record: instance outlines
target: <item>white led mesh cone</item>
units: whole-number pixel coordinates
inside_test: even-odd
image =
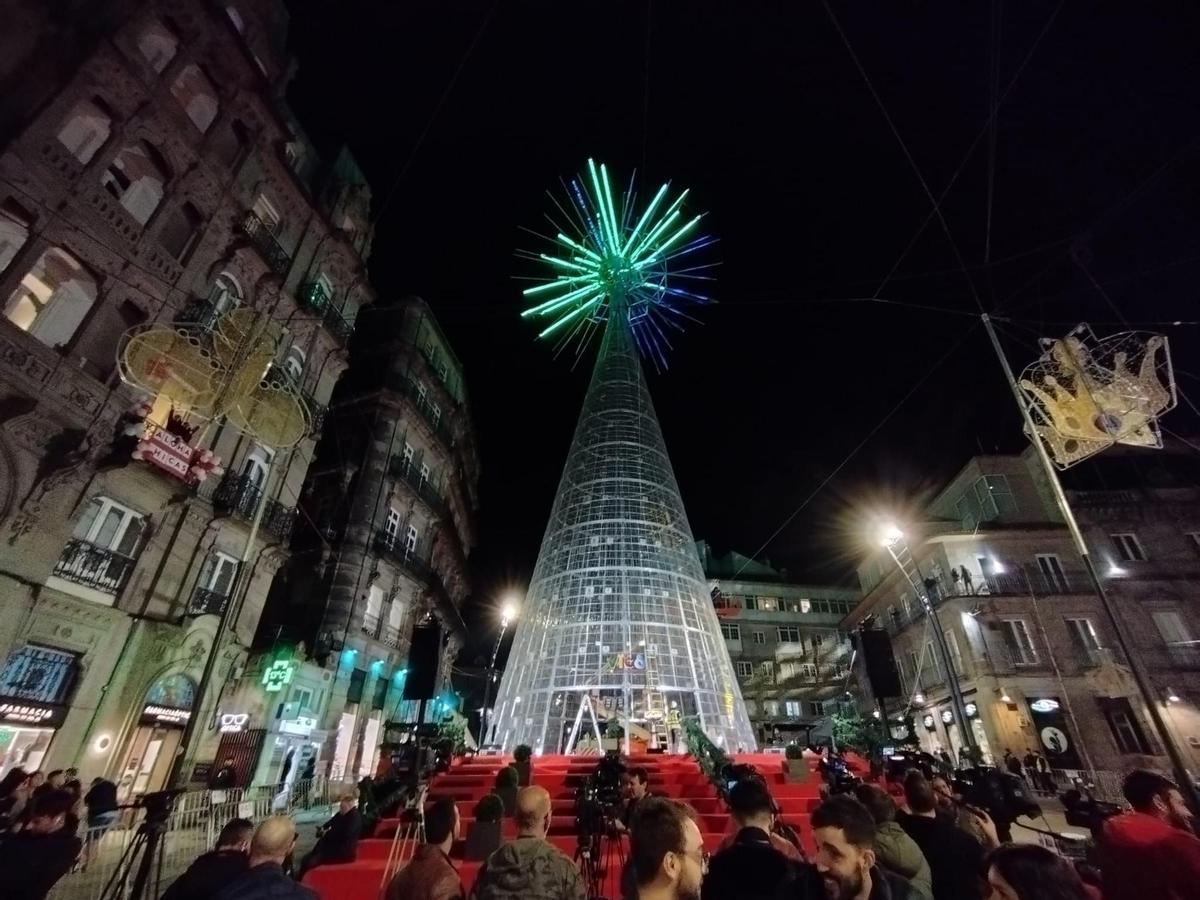
[[[728,750],[755,750],[756,744],[713,606],[656,415],[624,317],[615,315],[608,322],[496,700],[490,740],[508,750],[523,742],[539,753],[569,752],[568,741],[585,693],[591,695],[599,717],[617,717],[664,733],[681,716],[696,715],[710,737]],[[580,734],[592,732],[591,715],[585,715]]]

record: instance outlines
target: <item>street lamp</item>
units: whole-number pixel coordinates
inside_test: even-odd
[[[956,668],[953,663],[936,608],[930,600],[926,584],[915,559],[906,543],[904,533],[896,524],[890,523],[882,530],[881,543],[914,590],[933,626],[935,633],[935,643],[946,676],[956,717],[960,725],[960,732],[964,750],[973,751],[976,746],[967,715]]]
[[[496,679],[496,664],[499,650],[505,634],[510,624],[517,617],[518,607],[514,600],[510,599],[505,601],[501,609],[501,628],[494,647],[487,674],[483,706],[481,713],[480,742],[481,747],[487,743],[489,711],[488,706],[490,700],[492,684]]]

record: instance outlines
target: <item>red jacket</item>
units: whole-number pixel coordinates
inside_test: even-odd
[[[1200,895],[1200,838],[1145,813],[1129,812],[1114,817],[1104,824],[1101,859],[1105,900],[1193,900]]]

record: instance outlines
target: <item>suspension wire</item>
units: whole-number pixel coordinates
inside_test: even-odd
[[[399,186],[411,167],[416,157],[472,55],[500,4],[500,0],[496,0],[485,14],[473,38],[464,53],[430,115],[425,125],[405,162],[393,180],[376,213],[372,224],[379,224]]]

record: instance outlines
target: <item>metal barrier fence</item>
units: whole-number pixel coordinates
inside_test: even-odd
[[[231,818],[246,818],[256,823],[273,814],[298,815],[310,811],[319,816],[327,815],[342,793],[356,790],[354,783],[330,780],[322,777],[297,782],[283,789],[278,785],[256,785],[245,788],[193,791],[178,796],[166,821],[159,848],[161,879],[163,889],[184,871],[198,856],[214,848],[219,832]],[[114,879],[119,883],[127,854],[136,840],[145,816],[144,808],[123,809],[112,824],[79,830],[84,847],[74,869],[60,880],[49,895],[52,900],[99,900]],[[125,884],[126,891],[133,885],[132,871]],[[158,897],[153,891],[154,874],[147,897]]]

